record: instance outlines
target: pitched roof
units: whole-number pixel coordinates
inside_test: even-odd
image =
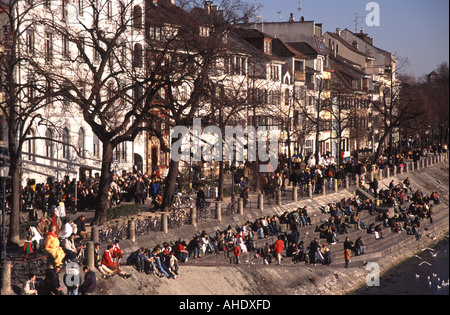
[[[291,42],[293,43],[288,43],[288,45],[301,53],[306,57],[314,57],[318,55],[321,55],[321,53],[309,44],[306,42]]]
[[[261,55],[270,60],[275,61],[281,61],[279,57],[275,53],[269,54],[264,53],[264,45],[262,41],[266,38],[273,39],[272,37],[266,34],[254,29],[248,29],[240,27],[236,27],[233,31],[240,39],[246,42],[250,45]]]
[[[338,41],[343,45],[350,50],[367,58],[372,58],[373,60],[373,57],[357,49],[352,45],[335,33],[329,32],[324,33],[329,35]]]
[[[290,56],[294,57],[298,59],[307,59],[307,56],[300,52],[290,45],[277,38],[273,38],[273,52],[277,55],[281,57],[285,57]]]

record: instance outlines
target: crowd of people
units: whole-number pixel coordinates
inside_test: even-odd
[[[67,213],[75,213],[78,211],[86,211],[95,209],[95,200],[98,192],[99,180],[92,178],[82,181],[70,180],[67,176],[64,180],[54,182],[50,180],[46,183],[36,183],[35,180],[29,180],[26,186],[22,188],[22,208],[40,210],[45,214],[51,214],[57,208],[63,208],[63,214]],[[114,173],[112,181],[109,189],[108,198],[111,207],[116,206],[123,202],[128,202],[143,203],[147,198],[151,198],[156,208],[160,202],[160,196],[162,195],[163,183],[160,173],[156,172],[150,176],[146,174],[136,174],[123,172],[122,175]]]
[[[370,199],[361,200],[358,196],[325,205],[323,212],[330,215],[329,219],[316,228],[315,232],[320,233],[308,245],[298,238],[300,229],[312,224],[306,206],[291,212],[286,212],[279,216],[263,216],[252,222],[248,221],[243,225],[217,232],[213,237],[204,231],[199,235],[195,235],[188,243],[181,238],[174,243],[165,242],[150,249],[143,247],[132,253],[126,260],[126,264],[132,266],[139,272],[175,279],[179,276],[179,263],[185,263],[190,259],[197,259],[205,255],[222,253],[233,258],[236,264],[240,264],[242,256],[247,253],[263,260],[264,264],[270,264],[274,261],[282,265],[283,255],[292,259],[292,263],[304,262],[315,265],[319,263],[330,265],[334,260],[329,246],[337,243],[341,235],[348,233],[352,223],[356,229],[365,229],[379,238],[383,238],[383,228],[389,227],[396,232],[406,231],[407,235],[415,235],[417,239],[421,238],[420,226],[422,220],[427,219],[432,223],[433,205],[440,202],[437,192],[425,197],[420,190],[414,191],[408,177],[403,181],[396,184],[392,181],[387,189],[378,189],[378,185],[370,184],[370,191],[384,204],[394,209],[395,213],[392,217],[388,211],[378,209]],[[26,207],[42,209],[48,215],[41,219],[37,227],[27,227],[27,238],[23,248],[28,258],[36,251],[43,250],[51,257],[54,266],[46,272],[45,287],[41,286],[42,294],[63,294],[57,275],[62,265],[79,260],[84,249],[77,241],[81,241],[89,237],[84,226],[84,217],[80,216],[73,222],[68,219],[61,221],[66,216],[65,211],[71,211],[75,204],[75,195],[77,200],[78,209],[92,209],[98,185],[98,181],[92,180],[83,183],[66,180],[56,183],[36,184],[30,181],[23,191],[23,202]],[[273,196],[277,190],[285,191],[289,181],[301,187],[312,181],[318,190],[326,179],[331,188],[333,179],[341,179],[347,176],[354,177],[360,180],[368,171],[386,167],[384,159],[380,159],[375,165],[366,162],[349,162],[338,168],[334,165],[306,167],[303,171],[297,169],[289,176],[285,173],[277,173],[262,177],[262,186],[266,195]],[[123,173],[122,176],[114,175],[110,190],[111,205],[117,205],[124,201],[140,203],[150,196],[156,206],[163,187],[162,180],[158,173],[151,176]],[[94,246],[96,268],[105,279],[116,274],[127,279],[131,276],[121,269],[123,255],[119,243],[110,244],[101,254],[99,243]],[[349,265],[351,252],[357,255],[365,254],[366,249],[362,236],[353,243],[347,236],[343,244],[346,269]],[[69,294],[89,294],[95,290],[95,274],[84,266],[85,284],[76,287],[66,286]],[[36,276],[31,274],[23,289],[25,294],[37,294]],[[378,216],[379,222],[366,225],[359,217],[362,210]],[[277,239],[272,245],[268,242],[257,248],[253,243],[258,239],[264,239],[275,235]],[[241,178],[241,192],[248,192],[246,178]],[[404,162],[402,155],[394,159],[395,164],[401,166]],[[281,224],[287,224],[289,232],[282,232]],[[318,239],[327,240],[321,244]]]

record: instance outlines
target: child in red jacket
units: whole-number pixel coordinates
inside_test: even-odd
[[[344,250],[345,266],[345,268],[349,268],[348,267],[350,260],[350,251],[348,248]]]
[[[280,265],[281,265],[281,262],[284,245],[284,240],[283,242],[282,236],[278,236],[278,240],[275,243],[273,247],[274,254],[276,255],[277,260],[277,264]]]
[[[234,253],[236,260],[236,264],[240,264],[241,249],[240,248],[238,245],[235,245],[234,249]]]

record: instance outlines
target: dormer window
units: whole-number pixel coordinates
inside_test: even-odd
[[[272,41],[269,39],[265,39],[264,42],[264,53],[267,54],[271,55],[272,53]]]

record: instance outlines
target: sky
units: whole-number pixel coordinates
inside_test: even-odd
[[[418,78],[433,71],[440,63],[449,62],[449,0],[379,0],[375,1],[367,0],[302,0],[302,14],[305,20],[323,24],[323,33],[328,31],[335,32],[337,28],[355,31],[355,12],[359,16],[358,31],[364,26],[364,32],[374,39],[375,46],[393,53],[400,58],[408,58],[408,63],[403,71]],[[265,22],[273,22],[280,21],[280,14],[282,21],[288,21],[291,12],[297,22],[300,16],[300,0],[247,0],[257,2],[262,6],[257,15],[262,16]],[[366,10],[366,5],[372,2],[378,3],[379,11],[379,25],[369,25],[365,22],[367,16],[372,17],[375,12],[373,7]]]

